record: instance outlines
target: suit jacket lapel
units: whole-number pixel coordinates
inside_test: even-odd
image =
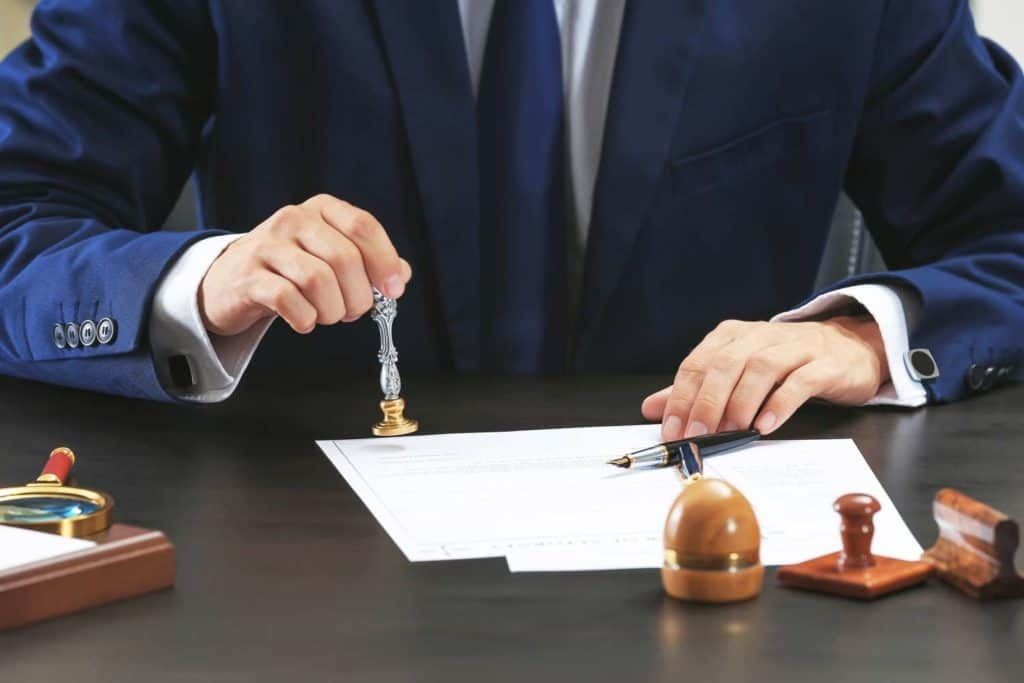
[[[671,141],[685,103],[684,94],[691,68],[698,54],[704,23],[704,0],[645,0],[626,3],[606,123],[600,166],[595,186],[593,210],[587,249],[580,333],[583,349],[599,322],[606,304],[619,283],[668,158]]]
[[[479,222],[475,104],[456,2],[428,0],[375,0],[383,41],[397,90],[441,292],[441,304],[449,332],[456,368],[471,371],[479,367]]]

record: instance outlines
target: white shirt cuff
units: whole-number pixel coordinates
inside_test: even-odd
[[[149,327],[149,335],[159,378],[167,391],[178,398],[194,402],[209,403],[223,401],[233,393],[261,340],[274,319],[268,319],[235,336],[223,337],[209,334],[202,321],[198,303],[199,287],[211,265],[227,247],[243,235],[235,234],[206,238],[195,243],[180,256],[162,280],[155,293]],[[175,356],[184,356],[189,364],[195,383],[190,387],[178,387],[171,376],[170,359]]]
[[[893,287],[877,284],[861,284],[822,294],[801,307],[775,316],[771,322],[796,322],[821,315],[849,305],[852,299],[861,304],[874,319],[880,330],[890,373],[890,381],[881,387],[877,395],[863,405],[889,405],[905,407],[917,407],[927,404],[927,395],[921,383],[911,377],[904,363],[905,356],[909,349],[908,314],[913,314],[914,301],[904,300],[899,291]]]

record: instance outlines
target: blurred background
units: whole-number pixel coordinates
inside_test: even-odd
[[[1024,3],[1019,0],[972,0],[972,5],[981,33],[996,40],[1016,56],[1018,60],[1024,62]],[[0,55],[5,55],[28,35],[28,19],[31,9],[37,0],[0,0]],[[581,0],[585,2],[600,0]]]
[[[885,266],[864,226],[859,213],[844,196],[839,203],[819,270],[816,286],[821,287],[853,274],[886,270]],[[981,34],[994,39],[1024,64],[1024,0],[972,0],[971,5]],[[37,0],[0,0],[0,58],[28,36],[30,12]],[[185,230],[196,228],[198,222],[195,209],[195,196],[191,182],[184,187],[180,199],[163,227],[170,229]],[[589,2],[601,0],[576,0],[580,2]]]

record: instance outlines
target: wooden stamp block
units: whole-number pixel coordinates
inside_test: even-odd
[[[838,552],[802,563],[781,568],[777,576],[783,584],[793,587],[861,599],[871,599],[921,583],[931,574],[932,568],[924,562],[910,562],[882,556],[873,556],[874,566],[842,570],[840,562],[842,553]]]
[[[1024,597],[1024,579],[1014,568],[1014,555],[1019,543],[1019,524],[1004,514],[956,490],[947,488],[936,493],[933,505],[933,514],[939,530],[939,537],[935,545],[924,553],[923,559],[933,565],[939,577],[966,594],[979,600]]]

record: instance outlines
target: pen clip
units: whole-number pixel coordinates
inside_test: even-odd
[[[703,460],[700,448],[696,442],[692,441],[688,441],[679,445],[677,448],[679,453],[679,459],[677,467],[684,478],[688,478],[694,476],[699,476],[703,474]]]

